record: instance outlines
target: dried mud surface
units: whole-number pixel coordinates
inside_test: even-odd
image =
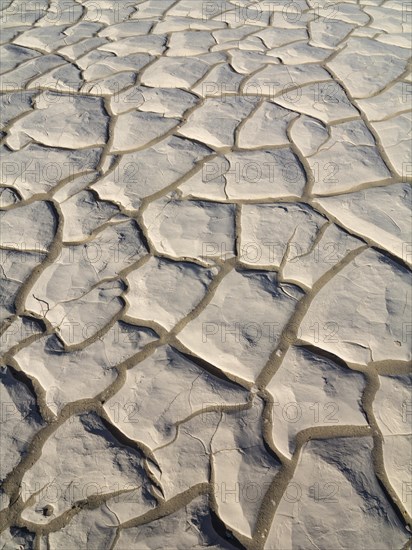
[[[1,364],[0,549],[51,550],[239,548],[250,550],[407,550],[411,527],[411,260],[411,140],[410,5],[397,0],[264,2],[176,0],[111,1],[107,0],[3,0],[1,7],[1,270],[0,274]]]

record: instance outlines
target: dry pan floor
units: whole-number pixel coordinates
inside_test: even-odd
[[[0,548],[10,550],[181,550],[199,548],[263,550],[396,550],[407,549],[412,508],[410,354],[412,336],[410,278],[412,251],[410,200],[411,162],[411,75],[409,71],[411,4],[395,0],[366,0],[362,2],[145,0],[141,1],[3,0],[1,16],[1,260],[1,369]]]

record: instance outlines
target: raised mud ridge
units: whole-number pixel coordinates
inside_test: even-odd
[[[140,1],[6,0],[2,1],[1,88],[1,365],[0,548],[48,550],[243,548],[249,550],[407,549],[409,544],[412,510],[410,357],[411,341],[411,141],[410,4],[395,0],[367,0],[363,2],[147,0]]]

